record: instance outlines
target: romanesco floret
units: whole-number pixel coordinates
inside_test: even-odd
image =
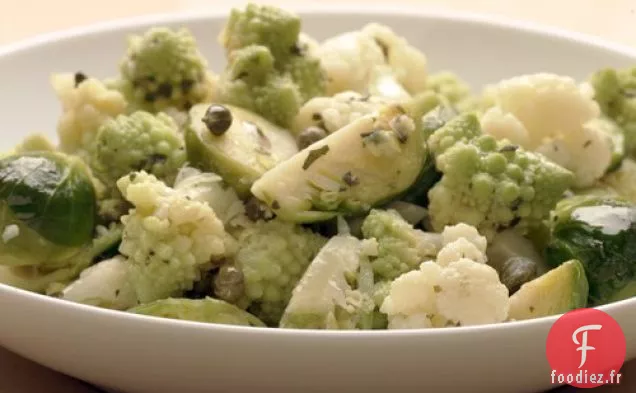
[[[326,241],[323,237],[312,232],[298,225],[274,219],[270,221],[259,221],[249,226],[238,234],[238,251],[234,258],[234,265],[243,273],[245,294],[254,307],[258,309],[257,316],[270,325],[277,326],[294,288],[313,259]]]
[[[293,131],[297,134],[310,127],[317,127],[321,128],[330,134],[365,115],[378,111],[390,102],[386,98],[373,96],[364,96],[359,93],[351,91],[345,91],[330,97],[315,97],[305,103],[300,109],[294,120]]]
[[[284,127],[289,127],[293,118],[302,104],[313,97],[324,94],[325,86],[325,75],[319,59],[314,56],[313,41],[307,36],[300,33],[301,26],[299,16],[276,7],[248,4],[244,10],[234,9],[220,37],[221,44],[225,47],[228,59],[227,67],[219,82],[219,99],[223,102],[251,110]]]
[[[636,67],[622,69],[604,69],[600,70],[593,75],[590,80],[595,92],[594,99],[598,102],[603,113],[615,121],[622,127],[625,138],[625,149],[632,157],[636,156]]]
[[[76,74],[56,74],[51,77],[51,83],[62,106],[62,113],[58,121],[57,130],[60,142],[60,150],[67,153],[83,153],[87,146],[91,145],[100,126],[107,120],[125,112],[127,105],[126,99],[119,91],[107,88],[99,79],[89,78],[80,73]]]
[[[268,47],[274,58],[281,59],[289,57],[296,51],[302,22],[298,16],[286,10],[268,5],[259,5],[250,3],[243,10],[237,9],[232,10],[225,26],[220,35],[220,43],[228,53],[253,45],[262,45]]]
[[[378,240],[377,254],[371,261],[375,276],[383,280],[391,280],[406,272],[415,269],[423,262],[436,254],[440,247],[438,236],[415,229],[394,210],[381,210],[373,209],[362,224],[362,232],[365,238]]]
[[[464,222],[475,227],[489,239],[499,230],[513,226],[522,233],[548,216],[550,211],[575,179],[571,172],[549,161],[540,155],[526,151],[505,141],[497,141],[491,135],[480,135],[479,122],[474,114],[469,113],[455,118],[431,135],[429,146],[436,156],[436,167],[442,174],[442,179],[428,192],[431,223],[435,231],[441,231],[445,226]]]
[[[146,171],[168,183],[172,183],[181,167],[185,164],[186,154],[183,141],[177,130],[177,126],[168,115],[161,113],[154,115],[147,112],[138,111],[128,115],[120,115],[113,119],[107,120],[99,129],[89,159],[89,163],[96,176],[107,185],[114,185],[117,180],[128,173],[136,171]]]
[[[595,122],[600,116],[599,106],[593,99],[593,90],[589,84],[577,84],[573,78],[551,74],[542,73],[538,74],[525,75],[505,80],[490,88],[490,94],[495,106],[487,111],[482,119],[483,131],[500,139],[506,139],[530,151],[538,152],[552,161],[573,172],[575,176],[574,187],[586,187],[592,185],[605,174],[612,162],[613,143],[609,134]]]
[[[131,103],[139,108],[152,112],[158,111],[171,107],[181,110],[186,110],[195,104],[206,101],[212,96],[214,88],[213,81],[207,70],[208,65],[206,60],[198,50],[196,41],[190,31],[184,28],[177,30],[160,27],[150,29],[142,35],[135,35],[130,37],[126,55],[120,64],[121,82],[121,88]]]
[[[271,53],[265,46],[254,45],[230,52],[227,68],[220,78],[218,89],[219,100],[224,103],[235,105],[254,112],[279,125],[287,127],[291,124],[303,101],[299,88],[288,74],[283,74],[277,71],[274,66],[274,59]]]
[[[121,218],[124,228],[123,239],[119,249],[122,254],[127,257],[130,271],[130,281],[135,290],[138,300],[143,303],[178,295],[184,291],[191,289],[194,282],[200,280],[202,272],[211,268],[212,262],[232,255],[235,251],[235,242],[225,231],[223,225],[210,206],[203,202],[190,200],[164,184],[154,176],[142,171],[133,173],[120,179],[117,185],[122,194],[134,207],[129,213]]]
[[[467,83],[452,72],[442,71],[428,76],[426,80],[426,90],[433,92],[442,96],[452,105],[461,111],[469,109],[474,104],[474,100],[471,94],[471,89]]]
[[[509,306],[508,290],[500,281],[496,270],[485,264],[486,259],[485,255],[486,239],[478,233],[476,229],[466,224],[445,227],[442,233],[444,246],[437,255],[437,262],[429,261],[422,263],[418,269],[405,273],[392,282],[388,293],[380,310],[388,315],[389,329],[406,329],[472,325],[502,322],[507,318]],[[469,245],[473,246],[478,252],[468,257],[457,251]]]

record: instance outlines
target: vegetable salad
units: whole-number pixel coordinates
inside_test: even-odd
[[[636,69],[602,69],[580,82],[568,76],[542,72],[504,79],[475,94],[460,77],[450,72],[430,73],[428,56],[390,27],[375,22],[319,42],[303,32],[299,16],[276,7],[251,4],[231,12],[218,40],[225,52],[225,68],[212,71],[199,47],[214,44],[209,40],[199,43],[188,30],[157,27],[130,37],[114,77],[102,80],[80,72],[53,74],[51,81],[61,105],[56,144],[35,133],[0,157],[0,283],[71,301],[138,314],[211,323],[303,329],[390,329],[443,328],[508,322],[560,314],[578,308],[596,306],[636,296]]]

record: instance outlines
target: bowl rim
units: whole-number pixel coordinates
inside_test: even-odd
[[[45,303],[50,307],[63,307],[65,311],[92,314],[99,317],[118,318],[122,323],[151,325],[156,327],[190,329],[199,331],[246,332],[271,336],[285,335],[298,338],[339,337],[348,339],[375,337],[393,338],[400,337],[454,335],[458,333],[474,334],[507,332],[511,329],[530,329],[553,324],[561,315],[556,315],[527,320],[454,328],[378,330],[327,330],[251,327],[170,319],[124,312],[69,301],[13,287],[0,283],[0,297],[21,297],[29,301]],[[613,42],[594,36],[538,23],[484,13],[444,10],[420,6],[394,5],[365,5],[364,9],[350,4],[330,5],[322,4],[302,5],[296,4],[284,7],[303,15],[317,14],[324,15],[385,15],[440,20],[460,24],[468,23],[507,31],[514,30],[544,38],[554,38],[621,54],[636,60],[636,48]],[[58,41],[67,41],[110,33],[120,30],[128,30],[163,24],[187,23],[226,18],[231,7],[217,10],[193,10],[170,13],[161,13],[111,20],[43,34],[0,46],[0,58],[19,54]],[[636,297],[600,306],[595,308],[609,313],[623,307],[636,308]]]

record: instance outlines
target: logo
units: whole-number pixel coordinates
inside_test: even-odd
[[[580,388],[592,388],[607,384],[619,384],[622,376],[620,370],[625,360],[626,352],[625,336],[619,324],[607,313],[594,309],[580,309],[565,314],[556,321],[549,332],[546,347],[546,356],[552,369],[550,381],[554,384],[566,384]]]

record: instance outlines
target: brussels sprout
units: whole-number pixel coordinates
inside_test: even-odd
[[[416,130],[416,123],[398,106],[388,106],[378,113],[362,117],[308,147],[269,171],[254,183],[251,190],[256,197],[267,204],[283,220],[304,223],[327,220],[340,214],[351,215],[363,214],[375,206],[384,204],[403,194],[419,177],[428,155],[422,133]]]
[[[186,130],[185,136],[188,159],[192,165],[205,171],[217,173],[242,196],[248,196],[250,185],[267,171],[296,153],[298,149],[294,137],[287,131],[271,123],[265,119],[244,109],[228,105],[219,105],[200,104],[190,108],[190,123]]]
[[[558,204],[552,216],[551,239],[546,251],[546,257],[549,264],[556,266],[573,259],[577,259],[583,264],[589,283],[589,304],[595,306],[636,296],[636,206],[622,200],[593,196],[577,196],[564,200]]]
[[[208,297],[204,299],[165,299],[131,308],[128,312],[164,318],[185,320],[208,323],[251,326],[258,327],[265,327],[265,324],[256,317],[237,307],[224,301]]]
[[[511,296],[510,301],[509,318],[515,320],[522,320],[561,314],[576,309],[586,307],[589,288],[583,265],[578,260],[572,260],[564,263],[558,267],[539,277],[522,285],[518,292]]]
[[[8,156],[0,160],[0,208],[1,218],[0,264],[11,266],[33,266],[45,264],[49,267],[53,267],[75,254],[93,238],[96,212],[96,194],[89,172],[80,159],[53,152],[35,152]]]

